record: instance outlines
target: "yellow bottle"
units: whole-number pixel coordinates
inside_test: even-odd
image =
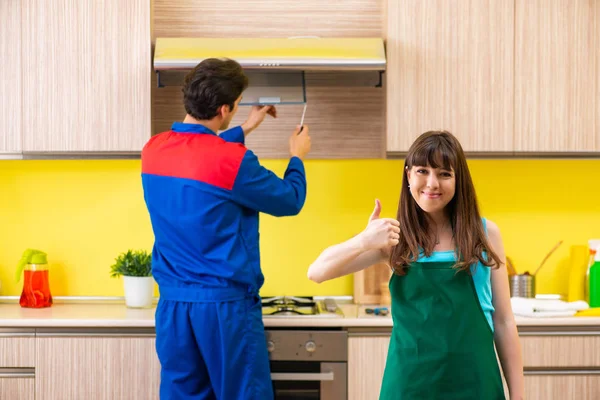
[[[580,245],[578,246],[571,246],[570,251],[570,266],[568,292],[568,301],[570,302],[582,300],[588,301],[586,298],[586,275],[588,268],[588,264],[589,254],[587,246]]]

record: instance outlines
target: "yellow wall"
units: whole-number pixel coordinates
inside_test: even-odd
[[[24,249],[31,247],[48,252],[51,271],[52,295],[123,295],[122,280],[109,278],[109,266],[119,253],[130,248],[152,249],[152,233],[142,197],[139,160],[97,161],[0,161],[0,277],[3,295],[20,295],[21,285],[14,282],[14,268]],[[506,250],[520,272],[535,269],[547,252],[560,238],[565,241],[538,276],[539,293],[566,293],[568,285],[569,252],[572,245],[585,246],[589,238],[600,236],[600,160],[475,160],[470,163],[483,213],[499,225],[503,233]],[[352,277],[347,277],[319,285],[306,280],[306,266],[328,245],[346,239],[363,229],[377,196],[383,203],[383,216],[395,216],[401,179],[401,160],[328,160],[307,162],[308,194],[306,206],[299,216],[279,219],[263,216],[261,220],[261,247],[266,280],[262,296],[277,295],[352,294]],[[263,164],[281,175],[285,169],[286,161],[268,160]]]

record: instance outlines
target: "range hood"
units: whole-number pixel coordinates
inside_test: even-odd
[[[182,70],[189,70],[206,58],[228,58],[236,60],[246,69],[264,69],[309,71],[314,70],[339,71],[385,71],[386,61],[383,39],[378,38],[310,38],[157,38],[155,43],[154,66],[155,71]]]

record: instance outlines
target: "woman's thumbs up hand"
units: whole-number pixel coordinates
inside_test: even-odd
[[[369,219],[368,225],[362,233],[361,231],[361,240],[365,250],[378,249],[385,249],[397,245],[399,241],[399,231],[400,233],[399,223],[396,219],[388,218],[380,218],[381,208],[381,203],[377,198],[375,202],[375,207]]]

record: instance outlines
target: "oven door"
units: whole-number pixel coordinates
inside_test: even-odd
[[[275,396],[275,400],[347,400],[347,364],[344,362],[318,362],[296,361],[271,361],[271,374]]]

